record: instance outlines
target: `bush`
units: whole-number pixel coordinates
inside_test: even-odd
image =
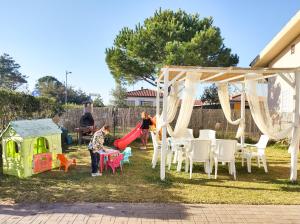
[[[63,106],[64,110],[73,109],[83,109],[83,105],[79,104],[69,103],[65,104],[63,104]]]
[[[42,97],[34,97],[30,95],[22,93],[4,89],[0,89],[0,130],[4,128],[11,120],[20,119],[28,119],[47,118],[52,117],[56,114],[61,113],[64,109],[53,99]]]

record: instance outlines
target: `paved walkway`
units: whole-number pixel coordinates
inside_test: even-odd
[[[0,224],[23,224],[27,223],[34,224],[40,224],[44,223],[51,224],[112,224],[119,224],[140,223],[138,224],[151,223],[171,224],[180,223],[258,223],[300,223],[300,206],[278,206],[268,205],[264,206],[246,205],[214,205],[200,204],[196,205],[184,204],[175,204],[129,203],[87,203],[65,204],[54,203],[56,204],[5,205],[0,205]]]

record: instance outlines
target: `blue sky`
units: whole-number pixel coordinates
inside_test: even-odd
[[[45,75],[52,75],[64,82],[65,69],[73,72],[70,76],[70,84],[89,93],[100,93],[107,103],[110,97],[110,91],[115,85],[105,62],[105,48],[112,46],[113,40],[123,26],[134,27],[138,22],[142,22],[145,18],[152,15],[157,8],[176,10],[180,8],[190,13],[199,13],[201,17],[210,16],[214,17],[215,25],[221,28],[222,35],[225,39],[225,44],[241,57],[239,66],[248,66],[250,62],[300,8],[300,0],[225,0],[147,0],[106,0],[20,0],[0,0],[0,19],[1,23],[0,34],[0,54],[9,53],[22,67],[21,71],[28,76],[29,88],[33,89],[35,83],[38,78]],[[140,83],[127,89],[147,87],[146,83]]]

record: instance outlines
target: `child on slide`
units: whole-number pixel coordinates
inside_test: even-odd
[[[145,112],[145,111],[141,113],[142,121],[141,129],[142,131],[141,137],[142,145],[140,148],[142,150],[146,150],[147,144],[148,143],[149,131],[150,126],[153,125],[152,120],[151,122],[151,117],[149,116],[147,112]]]

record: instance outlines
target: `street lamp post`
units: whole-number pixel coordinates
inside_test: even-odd
[[[68,74],[69,74],[73,73],[69,71],[66,71],[65,76],[66,74],[66,78],[65,89],[65,103],[66,105],[68,101],[67,96],[67,78]]]

